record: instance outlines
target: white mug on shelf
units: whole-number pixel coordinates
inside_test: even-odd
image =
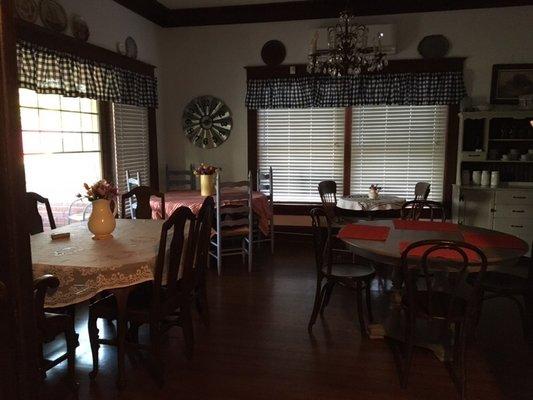
[[[481,186],[486,187],[487,187],[490,185],[491,175],[489,171],[488,170],[484,170],[483,172],[482,170],[481,181]]]
[[[472,181],[473,185],[477,185],[477,186],[481,185],[481,171],[473,171],[472,176]]]
[[[498,187],[500,182],[500,172],[498,171],[493,171],[491,172],[490,185],[492,187]]]

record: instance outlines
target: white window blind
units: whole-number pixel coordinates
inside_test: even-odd
[[[262,169],[273,168],[274,184],[274,200],[280,202],[315,202],[320,200],[317,187],[319,182],[323,180],[336,180],[338,187],[338,192],[342,194],[343,170],[344,135],[344,108],[321,108],[319,109],[292,109],[258,110],[258,168]]]
[[[352,129],[351,193],[367,193],[370,184],[377,184],[383,188],[382,193],[399,196],[409,199],[413,199],[415,183],[422,181],[431,183],[430,200],[442,201],[445,157],[445,140],[448,110],[446,106],[363,106],[353,108]]]
[[[148,121],[148,109],[135,106],[119,104],[113,104],[114,149],[115,157],[115,182],[120,193],[126,193],[126,171],[127,169],[132,177],[139,171],[142,185],[150,186],[149,175],[150,165],[149,158]]]

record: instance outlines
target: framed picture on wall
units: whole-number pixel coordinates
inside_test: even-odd
[[[491,94],[491,104],[518,104],[518,96],[533,94],[533,64],[493,64]]]

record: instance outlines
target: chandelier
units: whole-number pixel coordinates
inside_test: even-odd
[[[354,22],[354,16],[348,13],[348,11],[343,11],[340,15],[339,21],[335,26],[328,28],[328,48],[323,50],[317,50],[318,32],[314,35],[309,53],[307,71],[312,74],[324,74],[335,76],[357,75],[363,73],[381,71],[387,64],[387,60],[381,46],[381,34],[374,38],[374,43],[369,45],[368,40],[368,35],[369,31],[367,27]]]

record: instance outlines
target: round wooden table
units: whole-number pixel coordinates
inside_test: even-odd
[[[365,221],[361,225],[385,226],[390,228],[389,234],[387,240],[383,241],[352,239],[341,239],[346,245],[358,255],[377,263],[395,266],[399,266],[401,255],[400,242],[413,242],[423,240],[435,239],[463,241],[462,233],[466,232],[490,234],[502,234],[498,232],[470,226],[458,225],[458,231],[454,232],[405,229],[396,229],[393,220],[377,220],[373,221]],[[524,249],[508,248],[488,248],[482,249],[486,256],[489,267],[502,266],[511,266],[515,264],[519,258],[527,253],[528,245],[523,240]]]

